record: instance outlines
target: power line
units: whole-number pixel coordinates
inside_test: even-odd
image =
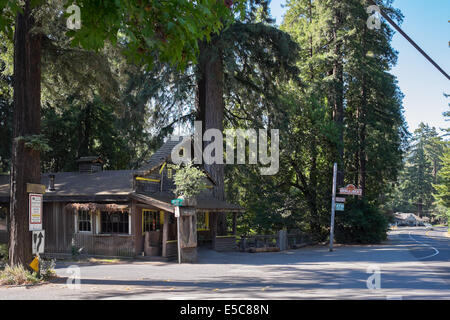
[[[380,8],[380,13],[397,31],[412,45],[434,66],[449,80],[450,80],[450,76],[432,59],[429,55],[425,53],[425,51],[420,48],[420,46],[415,43],[399,26]],[[374,5],[378,6],[376,2],[373,0],[368,0],[368,2]]]

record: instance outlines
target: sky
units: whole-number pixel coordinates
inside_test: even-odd
[[[397,78],[400,89],[405,96],[403,101],[404,115],[410,132],[414,131],[422,121],[437,129],[450,127],[450,121],[446,122],[442,114],[450,109],[448,105],[450,101],[443,96],[444,92],[450,95],[450,82],[400,34],[396,32],[391,45],[398,53],[398,63],[391,71]],[[404,16],[403,22],[400,26],[429,56],[450,75],[450,0],[395,0],[393,6],[401,10]],[[271,14],[276,20],[276,24],[280,25],[287,8],[281,8],[287,0],[272,0],[270,6]]]

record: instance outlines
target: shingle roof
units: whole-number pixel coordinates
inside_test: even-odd
[[[180,136],[177,140],[173,140],[170,137],[169,140],[163,144],[163,146],[154,153],[146,163],[135,172],[138,174],[144,175],[153,170],[161,165],[171,157],[172,150],[177,144],[181,142],[184,137]]]
[[[175,135],[172,137],[158,150],[151,156],[147,163],[143,165],[143,166],[136,170],[136,175],[145,175],[154,170],[160,166],[167,161],[171,161],[171,154],[173,149],[181,142],[186,139],[184,143],[183,142],[183,147],[188,144],[191,148],[195,147],[193,145],[194,142],[192,138],[188,136],[178,136],[178,140]],[[208,171],[202,168],[214,185],[217,184],[215,180]]]
[[[102,171],[94,173],[65,172],[55,173],[55,191],[47,191],[43,198],[49,199],[57,197],[71,197],[75,196],[82,197],[116,196],[125,196],[133,191],[133,170],[115,170],[113,171]],[[9,184],[9,176],[0,176],[0,202],[8,202],[10,189]],[[41,179],[41,184],[48,186],[49,180],[49,174],[42,174]]]

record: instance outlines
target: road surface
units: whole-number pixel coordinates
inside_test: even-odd
[[[159,262],[139,262],[103,265],[95,264],[79,264],[81,280],[80,287],[66,285],[66,279],[69,275],[69,263],[57,263],[57,272],[59,276],[66,277],[59,282],[30,288],[18,287],[0,287],[0,299],[240,299],[427,299],[450,299],[450,238],[446,237],[445,228],[438,228],[432,231],[421,228],[400,228],[389,233],[389,241],[382,245],[366,246],[336,246],[334,252],[329,252],[327,247],[321,246],[271,253],[220,253],[208,250],[200,250],[198,264],[182,264]]]

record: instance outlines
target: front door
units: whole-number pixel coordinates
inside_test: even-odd
[[[146,256],[160,256],[162,253],[162,233],[164,221],[164,213],[157,210],[151,209],[142,209],[142,232],[144,243],[144,251]]]

